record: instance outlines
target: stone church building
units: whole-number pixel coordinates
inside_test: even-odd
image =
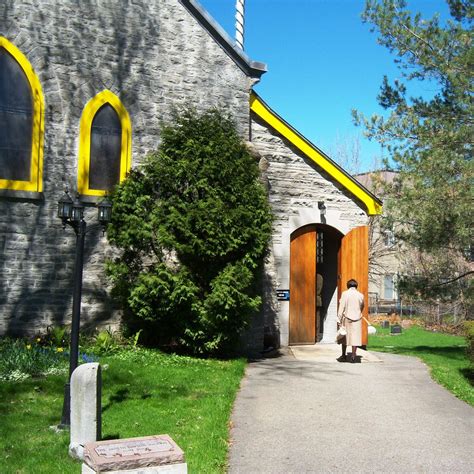
[[[231,111],[244,141],[248,141],[258,161],[275,218],[272,242],[265,269],[264,307],[248,338],[250,346],[259,349],[266,345],[310,344],[333,341],[338,297],[347,278],[357,278],[362,291],[367,293],[368,216],[381,213],[380,201],[269,107],[252,89],[266,71],[266,65],[250,59],[195,0],[2,0],[0,14],[0,334],[28,334],[70,322],[75,239],[72,229],[64,229],[56,216],[57,204],[66,187],[79,193],[82,200],[90,204],[85,216],[89,224],[85,250],[81,323],[93,327],[117,322],[117,312],[111,299],[104,273],[104,260],[113,253],[99,227],[94,225],[96,209],[94,205],[159,143],[161,124],[167,122],[175,108],[189,104],[202,111],[216,106]]]

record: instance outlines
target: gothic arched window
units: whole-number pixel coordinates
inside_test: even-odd
[[[90,100],[84,109],[81,120],[78,183],[78,192],[84,195],[99,196],[105,194],[124,179],[131,166],[131,126],[128,113],[118,98],[112,92],[105,90]]]
[[[27,59],[20,50],[5,38],[0,36],[0,182],[0,189],[8,189],[18,191],[25,191],[42,192],[43,143],[44,127],[43,117],[44,103],[42,91],[38,78]]]

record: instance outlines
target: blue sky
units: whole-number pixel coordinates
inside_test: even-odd
[[[352,122],[351,111],[354,107],[367,115],[382,112],[376,100],[384,73],[392,79],[401,76],[388,50],[377,44],[377,33],[371,33],[369,24],[362,23],[360,16],[365,4],[364,0],[245,0],[245,52],[253,60],[267,63],[268,70],[255,89],[274,110],[321,149],[352,171],[366,171],[378,166],[382,151],[377,143],[368,141],[363,135],[363,130],[354,126]],[[198,0],[229,34],[234,37],[235,0]],[[446,14],[447,8],[444,0],[410,0],[409,5],[412,10],[421,12],[430,18],[436,10]],[[359,141],[359,154],[360,165],[354,170],[347,163],[353,154],[350,150]],[[429,93],[429,84],[425,84],[420,91]]]

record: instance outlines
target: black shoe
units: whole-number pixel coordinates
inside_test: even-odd
[[[346,362],[347,360],[345,355],[341,355],[340,357],[336,359],[339,362]]]

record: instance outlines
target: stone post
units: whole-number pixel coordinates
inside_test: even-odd
[[[74,371],[71,377],[71,390],[70,437],[69,453],[72,457],[83,460],[84,452],[84,445],[90,442],[94,442],[101,439],[101,371],[99,363],[88,363],[79,366]]]

